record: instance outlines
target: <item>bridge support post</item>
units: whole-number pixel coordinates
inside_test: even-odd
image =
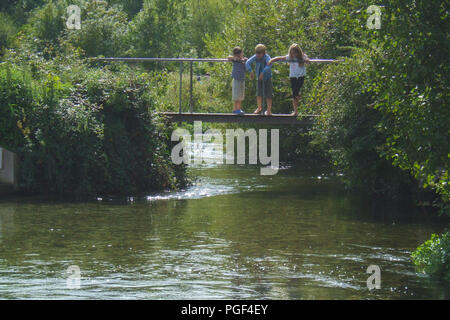
[[[193,113],[193,63],[191,60],[190,65],[190,112]]]
[[[182,82],[183,66],[183,62],[180,62],[180,77],[179,94],[179,112],[181,115],[182,111]]]
[[[4,149],[0,147],[0,195],[13,193],[13,192],[18,190],[18,158],[16,154],[8,150]]]

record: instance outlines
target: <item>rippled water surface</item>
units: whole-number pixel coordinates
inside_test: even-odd
[[[122,200],[104,199],[83,203],[30,199],[0,199],[0,298],[67,299],[85,298],[90,299],[207,299],[373,299],[424,298],[449,299],[449,286],[416,272],[410,260],[410,252],[433,233],[442,231],[442,226],[425,221],[402,217],[401,210],[388,204],[374,206],[341,191],[339,180],[306,170],[284,169],[275,176],[260,176],[257,166],[217,166],[190,169],[198,179],[195,185],[181,192],[153,194],[147,197]],[[381,290],[368,291],[366,284],[368,265],[378,265],[381,269]],[[80,289],[67,288],[67,268],[72,265],[79,266],[81,274]]]

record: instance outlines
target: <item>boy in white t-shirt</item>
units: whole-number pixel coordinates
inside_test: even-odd
[[[306,74],[306,69],[305,64],[309,62],[309,58],[303,52],[298,44],[292,44],[289,49],[288,54],[289,55],[276,57],[271,59],[268,64],[270,66],[273,62],[280,61],[288,61],[290,65],[290,73],[289,75],[291,84],[293,99],[293,112],[290,114],[293,116],[298,116],[298,106],[300,97],[299,92],[304,83],[304,79]]]

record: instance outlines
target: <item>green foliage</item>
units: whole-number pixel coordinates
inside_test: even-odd
[[[217,107],[225,108],[225,110],[231,109],[232,105],[231,98],[229,101],[225,102],[215,94],[215,82],[205,77],[200,77],[199,82],[194,74],[193,81],[193,106],[194,112],[214,112]],[[179,74],[174,73],[163,74],[164,80],[159,87],[161,89],[161,93],[157,98],[158,109],[162,111],[173,111],[179,109]],[[190,83],[189,74],[183,74],[182,87],[182,111],[187,113],[190,109],[190,96],[189,87]]]
[[[207,55],[207,49],[204,40],[207,36],[212,36],[221,32],[227,19],[229,19],[230,23],[234,23],[234,19],[233,14],[223,14],[227,12],[232,12],[232,7],[230,2],[218,0],[191,0],[189,6],[190,16],[187,25],[190,37],[190,43],[199,57],[203,57]]]
[[[372,60],[374,53],[365,52],[355,53],[352,58],[347,58],[345,62],[328,66],[321,75],[315,78],[314,87],[307,98],[308,105],[321,115],[312,132],[314,138],[313,144],[321,147],[325,153],[329,154],[331,160],[338,170],[344,174],[344,179],[350,187],[358,189],[373,196],[386,196],[390,198],[396,198],[411,193],[413,189],[412,179],[405,173],[394,167],[380,156],[379,148],[386,139],[386,134],[377,128],[382,117],[380,113],[373,108],[373,94],[366,88],[371,80],[373,65]]]
[[[31,87],[28,79],[26,79],[26,75],[15,68],[13,69],[8,65],[2,64],[0,71],[0,88],[3,88],[0,92],[0,114],[2,115],[0,118],[0,130],[1,146],[13,151],[19,151],[21,146],[24,146],[26,142],[25,137],[27,130],[23,125],[26,119],[24,110],[31,108],[33,98],[32,97]]]
[[[127,36],[127,45],[129,48],[126,55],[134,56],[155,57],[178,57],[184,48],[181,38],[183,34],[183,19],[186,9],[184,5],[184,1],[166,0],[146,0],[141,11],[132,20],[129,25],[130,30]]]
[[[127,13],[129,19],[130,19],[134,16],[142,9],[144,0],[109,0],[109,3],[113,6],[118,6],[126,13]]]
[[[36,3],[24,1],[15,5],[5,6],[5,20],[17,21],[19,26],[26,22],[26,18],[30,16],[28,22],[22,29],[26,41],[30,43],[32,47],[41,51],[50,46],[57,46],[59,41],[68,40],[74,47],[82,49],[87,56],[118,56],[122,55],[133,56],[160,57],[187,56],[203,56],[207,55],[204,39],[206,35],[212,36],[220,32],[222,27],[228,16],[222,13],[231,11],[235,4],[214,0],[135,0],[119,1],[113,0],[107,1],[99,0],[95,1],[73,0],[43,0]],[[68,30],[65,24],[68,18],[67,7],[76,4],[81,10],[81,30]],[[12,34],[9,22],[0,31],[0,42],[3,33]],[[155,67],[146,65],[151,68]]]
[[[2,67],[0,74],[2,114],[6,114],[1,127],[0,145],[5,146],[18,153],[21,162],[19,183],[22,191],[34,193],[57,193],[63,195],[80,196],[106,194],[132,194],[180,187],[186,183],[184,167],[174,166],[170,159],[170,134],[173,128],[151,113],[153,102],[151,75],[137,75],[128,70],[127,75],[119,77],[111,71],[87,70],[80,74],[76,84],[63,83],[59,77],[50,73],[44,78],[33,81],[30,86],[26,80],[31,78],[30,73],[13,65]]]
[[[8,15],[11,20],[18,26],[22,25],[27,22],[30,12],[34,9],[42,6],[50,0],[10,0],[8,1],[4,1],[0,2],[0,11],[6,15]],[[4,19],[7,20],[7,18]]]
[[[117,7],[109,7],[107,1],[91,1],[84,3],[83,1],[80,5],[81,13],[81,29],[75,29],[67,30],[67,39],[74,47],[78,47],[82,49],[88,57],[103,56],[122,56],[125,50],[123,43],[125,34],[127,30],[127,15]],[[67,13],[64,18],[67,20]]]
[[[126,37],[126,46],[127,50],[126,54],[130,56],[141,56],[154,57],[205,56],[207,53],[204,41],[205,35],[214,35],[220,32],[223,24],[228,15],[223,13],[231,8],[230,4],[222,1],[214,0],[145,0],[141,11],[134,16],[129,25],[129,31]]]
[[[51,1],[34,11],[28,25],[25,30],[31,41],[37,39],[44,43],[49,43],[56,44],[57,39],[61,34],[65,27],[65,20],[63,19],[66,11],[67,1],[60,1],[55,2]]]
[[[312,143],[314,142],[312,134],[307,129],[301,128],[292,128],[284,126],[280,126],[280,161],[286,163],[297,163],[298,165],[303,167],[308,166],[315,168],[323,167],[329,169],[329,155],[321,149],[319,145]]]
[[[12,43],[13,37],[16,33],[17,31],[17,27],[15,24],[13,19],[8,15],[6,13],[0,12],[0,21],[2,21],[2,24],[0,26],[0,53]]]
[[[386,132],[388,136],[382,150],[384,156],[396,166],[411,173],[424,188],[430,188],[440,194],[444,205],[450,203],[449,174],[448,176],[450,143],[448,138],[450,125],[449,95],[448,91],[450,58],[444,53],[448,51],[448,12],[443,1],[402,1],[391,1],[385,13],[385,27],[380,30],[378,45],[384,53],[376,58],[376,72],[373,79],[372,89],[377,95],[377,108],[383,113],[383,121],[379,127]],[[417,32],[410,31],[417,28]]]
[[[431,238],[419,246],[411,255],[414,264],[423,272],[443,279],[450,280],[450,233],[446,232],[440,236],[432,234]]]

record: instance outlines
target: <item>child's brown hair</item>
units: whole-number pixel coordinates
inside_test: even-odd
[[[288,53],[290,59],[294,59],[293,53],[294,51],[298,53],[298,58],[302,60],[303,62],[300,62],[299,64],[300,66],[304,66],[304,58],[304,54],[302,50],[298,44],[296,43],[295,43],[290,46]]]
[[[232,53],[233,51],[233,55],[240,55],[242,52],[243,51],[242,48],[241,48],[238,46],[237,46],[233,49]]]

